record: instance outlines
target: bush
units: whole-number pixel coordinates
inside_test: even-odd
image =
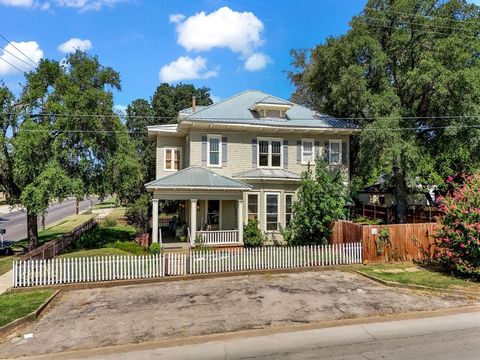
[[[145,233],[149,232],[150,224],[150,219],[151,215],[149,212],[149,203],[150,201],[148,195],[144,194],[139,198],[129,207],[126,209],[125,216],[127,224],[134,226],[138,234],[139,233]]]
[[[70,247],[73,249],[94,249],[102,247],[104,244],[102,241],[101,233],[98,227],[96,227],[81,235],[76,241],[72,243]]]
[[[248,224],[244,226],[244,246],[247,247],[257,247],[262,246],[263,242],[265,241],[265,237],[261,230],[260,231],[258,220],[249,220]]]
[[[115,227],[117,224],[117,220],[115,218],[107,217],[106,216],[104,223],[106,227]]]
[[[135,242],[133,241],[117,241],[114,243],[114,247],[121,250],[137,255],[143,255],[146,253],[145,249]]]
[[[442,200],[441,210],[445,213],[440,219],[441,226],[436,235],[439,242],[438,251],[436,255],[439,261],[447,268],[455,273],[470,276],[480,280],[480,175],[464,177],[464,182],[455,185],[451,176],[447,181],[451,186],[451,188]]]
[[[160,253],[161,251],[161,247],[159,243],[152,243],[149,248],[149,252],[152,254],[156,255]]]

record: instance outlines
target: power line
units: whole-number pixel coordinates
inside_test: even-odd
[[[4,61],[6,63],[12,67],[25,75],[27,74],[22,70],[17,67],[6,60],[4,58],[0,57],[0,60]],[[8,115],[13,115],[11,114],[5,114]]]
[[[6,41],[7,43],[11,45],[27,59],[30,60],[35,67],[37,66],[37,63],[34,61],[28,56],[18,48],[9,40],[4,36],[1,34],[0,33],[0,37]]]
[[[5,52],[16,58],[21,61],[28,66],[33,67],[31,68],[35,69],[33,66],[17,56],[8,50],[4,47],[0,48]]]

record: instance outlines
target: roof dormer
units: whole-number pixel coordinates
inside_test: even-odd
[[[258,118],[269,118],[286,119],[289,117],[285,114],[292,106],[293,104],[287,101],[283,100],[270,96],[269,96],[254,104],[250,109]]]

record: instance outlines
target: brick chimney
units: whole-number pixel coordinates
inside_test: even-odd
[[[192,112],[193,114],[196,110],[196,97],[194,96],[192,96]]]

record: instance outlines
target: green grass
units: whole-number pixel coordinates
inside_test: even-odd
[[[133,255],[132,253],[124,251],[120,249],[112,247],[104,247],[106,248],[90,249],[80,250],[74,251],[60,255],[59,258],[66,258],[87,257],[101,256],[120,255]]]
[[[11,270],[12,268],[12,264],[13,260],[15,260],[18,258],[15,256],[0,256],[0,275],[2,275]]]
[[[74,215],[67,217],[52,224],[44,230],[39,230],[39,237],[38,241],[40,246],[44,243],[70,232],[75,228],[79,226],[95,216],[87,214],[81,214],[79,215]],[[28,243],[27,238],[17,242],[16,245],[27,247]]]
[[[459,289],[473,291],[480,291],[480,283],[464,279],[457,278],[451,275],[432,268],[431,269],[418,266],[412,263],[406,263],[402,264],[378,264],[368,265],[358,270],[364,273],[381,279],[387,281],[397,282],[402,284],[417,285],[446,289]],[[405,269],[413,270],[417,271],[405,271]],[[399,272],[391,272],[394,271],[398,271],[403,270]]]
[[[93,206],[92,209],[100,209],[111,208],[116,207],[116,201],[115,197],[109,197],[103,201],[99,204]]]
[[[0,326],[3,326],[15,320],[23,317],[34,311],[53,294],[53,290],[43,290],[39,291],[24,292],[12,293],[5,293],[0,295]]]

